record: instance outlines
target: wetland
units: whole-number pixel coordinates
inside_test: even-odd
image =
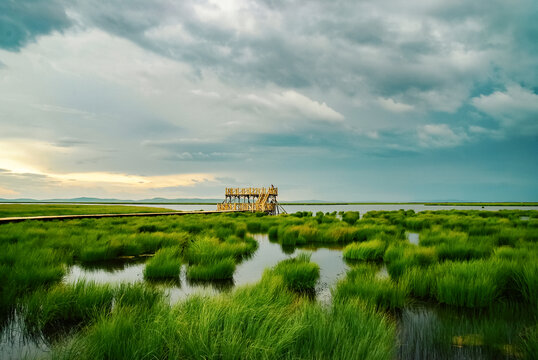
[[[252,358],[313,359],[468,359],[531,359],[538,351],[538,212],[534,210],[429,210],[418,212],[409,210],[317,212],[301,211],[279,217],[245,213],[124,218],[83,219],[60,221],[30,221],[0,225],[0,254],[1,289],[0,317],[1,335],[0,354],[2,358],[167,358],[248,359]]]

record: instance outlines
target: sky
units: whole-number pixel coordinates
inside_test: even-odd
[[[0,198],[71,198],[80,196],[123,199],[168,198],[220,198],[226,187],[278,185],[281,200],[380,201],[538,201],[538,2],[534,0],[354,0],[320,1],[241,0],[0,0]]]

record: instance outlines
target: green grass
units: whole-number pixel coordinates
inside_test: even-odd
[[[192,265],[189,266],[187,272],[187,278],[191,280],[220,280],[229,279],[233,278],[233,276],[235,269],[235,262],[233,258],[223,258],[211,263]]]
[[[449,262],[439,265],[436,270],[438,274],[435,297],[441,303],[455,306],[468,307],[485,307],[490,305],[501,296],[502,288],[501,270],[496,262],[477,260],[477,261],[458,263],[460,262]]]
[[[354,225],[360,218],[360,213],[357,211],[346,211],[348,212],[344,212],[342,216],[342,220],[350,225]]]
[[[5,217],[47,216],[62,215],[75,215],[98,214],[113,214],[169,212],[175,211],[170,209],[154,207],[130,206],[108,205],[77,205],[67,204],[63,205],[57,204],[52,205],[36,204],[0,204],[0,218]]]
[[[149,310],[142,307],[116,307],[110,316],[101,316],[87,331],[80,333],[65,346],[56,349],[54,358],[105,359],[177,358],[184,359],[298,359],[302,358],[335,359],[390,359],[395,355],[395,326],[387,317],[364,305],[356,302],[336,303],[329,309],[299,297],[288,291],[281,277],[267,272],[258,284],[237,289],[230,294],[209,298],[193,296],[173,308],[157,307]]]
[[[415,212],[402,210],[368,212],[360,219],[321,212],[274,216],[241,213],[169,217],[84,219],[46,222],[36,221],[0,225],[0,309],[3,320],[16,313],[26,320],[27,329],[51,342],[53,358],[276,358],[287,359],[310,358],[395,358],[398,341],[395,328],[402,328],[401,319],[413,305],[435,309],[434,316],[443,321],[444,311],[458,317],[438,327],[429,327],[434,318],[420,315],[410,334],[420,342],[401,345],[402,358],[413,358],[413,354],[452,354],[459,351],[468,358],[476,355],[472,347],[478,347],[481,355],[495,358],[518,357],[535,353],[538,307],[538,212],[530,210],[482,211],[463,210]],[[248,260],[259,244],[249,236],[253,232],[267,233],[272,241],[277,241],[293,254],[298,247],[316,250],[320,245],[337,249],[348,246],[341,256],[384,263],[349,263],[350,269],[333,290],[332,304],[319,305],[301,291],[314,296],[321,269],[305,254],[283,261],[266,271],[258,283],[210,297],[191,296],[171,307],[162,294],[163,285],[144,281],[133,285],[98,285],[91,283],[64,284],[59,282],[72,264],[99,267],[102,261],[115,260],[119,257],[156,254],[146,262],[145,278],[178,276],[181,263],[185,265],[190,280],[232,279],[236,264]],[[404,232],[413,230],[421,232],[419,246],[409,245]],[[71,336],[48,337],[50,333],[64,328]],[[385,265],[390,277],[377,272]],[[516,314],[513,320],[506,314]]]
[[[273,269],[274,274],[281,276],[288,289],[295,291],[310,291],[314,289],[320,276],[320,267],[315,263],[310,262],[311,254],[302,252],[294,258],[289,259],[279,262]]]
[[[231,236],[226,239],[226,241],[222,241],[215,237],[205,236],[201,236],[196,239],[189,248],[187,257],[190,264],[205,264],[217,261],[224,258],[233,258],[238,260],[245,256],[250,255],[257,247],[257,243],[252,238],[246,237],[245,239],[241,239],[235,236]]]
[[[343,251],[343,257],[347,259],[353,260],[368,261],[378,261],[382,260],[385,252],[386,245],[384,241],[377,239],[372,240],[360,243],[353,243],[345,247]]]
[[[336,301],[347,301],[351,299],[356,298],[373,305],[383,310],[391,310],[404,308],[408,301],[408,289],[403,283],[395,282],[389,278],[378,278],[376,275],[377,268],[371,265],[364,264],[355,267],[348,271],[346,278],[338,282],[336,289],[333,295]]]
[[[56,327],[64,327],[70,325],[77,325],[84,322],[88,322],[98,316],[100,312],[111,310],[114,293],[113,289],[107,285],[98,285],[94,283],[88,283],[81,281],[73,285],[59,284],[53,287],[49,290],[41,289],[31,294],[25,302],[23,309],[25,322],[30,329],[50,329]]]
[[[181,251],[177,248],[163,248],[158,250],[152,258],[147,261],[144,270],[144,278],[149,279],[157,279],[178,278],[180,274],[180,268],[181,264],[179,256]]]

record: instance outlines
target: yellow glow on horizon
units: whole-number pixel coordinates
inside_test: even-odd
[[[59,183],[60,186],[79,187],[88,188],[102,186],[112,187],[127,190],[137,190],[184,186],[192,186],[200,182],[215,181],[215,175],[207,173],[175,174],[165,175],[147,176],[115,172],[100,171],[63,173],[46,170],[42,165],[49,154],[61,152],[69,152],[69,149],[61,148],[45,142],[36,141],[30,142],[2,141],[0,145],[0,169],[12,174],[25,174],[40,175]],[[0,187],[0,193],[15,195],[15,191]]]

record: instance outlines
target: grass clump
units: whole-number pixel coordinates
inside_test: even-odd
[[[224,241],[220,241],[218,238],[205,235],[197,238],[190,246],[188,250],[187,257],[190,264],[205,264],[217,261],[224,258],[233,258],[238,260],[245,256],[250,255],[257,247],[257,242],[253,239],[245,236],[245,239],[241,239],[236,236],[231,235]]]
[[[354,225],[360,218],[360,213],[357,211],[347,211],[342,214],[342,220],[350,225]]]
[[[187,278],[191,280],[220,280],[229,279],[233,278],[233,274],[236,266],[233,258],[225,258],[217,261],[213,263],[205,264],[189,265],[187,272]]]
[[[390,359],[394,357],[395,351],[395,325],[384,315],[379,313],[372,307],[359,301],[352,301],[344,302],[336,301],[328,311],[318,304],[309,304],[302,307],[299,323],[306,327],[299,334],[289,357],[304,359]]]
[[[384,255],[384,260],[387,264],[387,269],[390,275],[393,279],[397,279],[408,269],[414,266],[425,267],[436,263],[438,258],[437,257],[436,249],[432,247],[394,245],[390,245]]]
[[[408,289],[411,295],[417,298],[424,299],[434,299],[437,283],[437,272],[435,271],[435,267],[420,267],[414,266],[406,269],[398,280],[404,287]]]
[[[292,246],[304,244],[317,241],[318,232],[317,228],[306,224],[301,225],[295,225],[284,227],[279,230],[278,237],[282,245],[287,246]]]
[[[346,301],[350,299],[357,298],[365,302],[373,305],[383,310],[388,310],[401,309],[406,305],[407,301],[408,290],[403,283],[393,281],[389,278],[380,278],[376,277],[376,268],[367,264],[357,266],[348,271],[346,278],[338,282],[334,295],[335,301]]]
[[[110,316],[101,316],[91,327],[81,333],[65,347],[56,349],[55,357],[86,359],[112,359],[172,358],[185,359],[291,359],[311,358],[324,359],[387,359],[395,356],[395,326],[388,318],[365,305],[357,302],[335,303],[330,309],[295,295],[288,290],[282,277],[268,270],[257,284],[240,288],[229,294],[213,297],[192,296],[173,308],[159,306],[148,310],[141,307],[118,306]]]
[[[295,257],[279,262],[273,269],[274,274],[281,276],[288,289],[295,291],[306,291],[313,290],[320,276],[320,267],[315,263],[310,262],[311,254],[307,253],[301,253]]]
[[[347,259],[353,260],[368,261],[378,261],[382,260],[385,252],[386,245],[382,240],[378,239],[372,240],[360,243],[353,243],[345,247],[343,251],[343,257]]]
[[[463,261],[468,260],[485,258],[489,257],[492,251],[491,246],[483,245],[479,245],[468,242],[452,242],[450,243],[443,243],[437,247],[437,254],[440,260],[458,260]]]
[[[497,262],[478,260],[467,262],[448,262],[438,265],[436,270],[438,274],[435,297],[439,302],[450,305],[464,307],[487,307],[500,297],[503,284],[502,269]]]
[[[99,285],[92,282],[80,281],[72,285],[60,284],[53,287],[49,290],[43,289],[37,291],[31,294],[26,300],[23,312],[26,324],[32,331],[51,329],[55,327],[63,327],[77,325],[82,323],[86,323],[98,316],[99,313],[110,311],[114,295],[114,291],[109,285]]]
[[[162,248],[152,258],[148,260],[144,269],[144,277],[147,279],[155,279],[178,278],[180,273],[180,268],[181,262],[179,257],[180,253],[178,248]]]
[[[448,230],[444,230],[437,227],[431,230],[422,232],[419,239],[419,245],[424,246],[437,246],[444,243],[463,243],[467,241],[468,237],[466,233],[458,231]]]

